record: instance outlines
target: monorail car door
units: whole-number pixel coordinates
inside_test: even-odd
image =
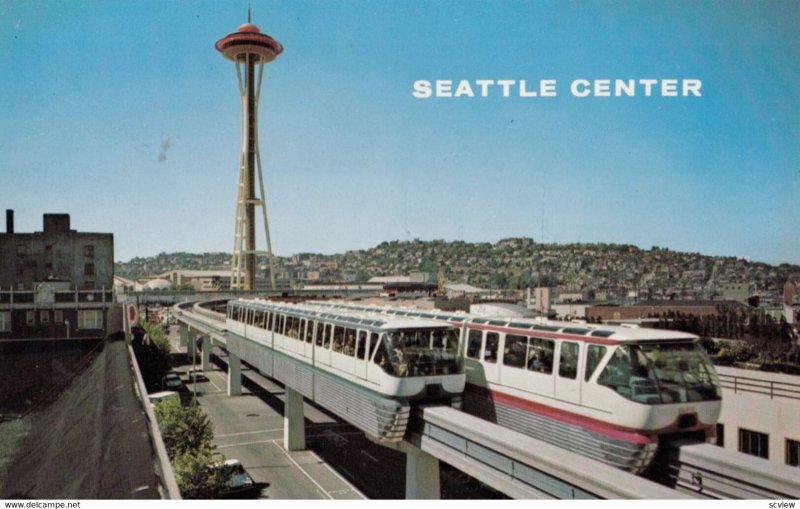
[[[316,350],[315,362],[318,362],[324,365],[330,365],[331,350],[332,326],[330,323],[319,322],[318,327],[323,328],[316,344]]]
[[[558,346],[557,369],[554,369],[555,381],[555,393],[556,399],[576,404],[580,404],[581,392],[581,380],[579,376],[580,344],[576,342],[561,341]]]

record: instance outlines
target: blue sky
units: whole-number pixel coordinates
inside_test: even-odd
[[[284,256],[299,252],[335,253],[374,246],[385,240],[437,239],[493,242],[505,237],[528,236],[545,243],[608,242],[748,258],[758,261],[800,263],[800,31],[800,2],[377,1],[252,1],[253,22],[284,45],[286,51],[266,67],[258,119],[274,252]],[[248,1],[0,1],[0,209],[15,208],[17,231],[40,231],[42,212],[70,212],[74,229],[115,233],[116,260],[174,251],[228,251],[232,249],[241,116],[234,66],[215,51],[214,43],[246,21]],[[557,98],[503,96],[416,99],[412,94],[415,80],[557,80]],[[573,79],[700,79],[702,97],[573,97],[568,88]]]

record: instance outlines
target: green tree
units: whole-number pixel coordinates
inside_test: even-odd
[[[222,469],[213,468],[214,464],[224,462],[224,457],[216,452],[213,443],[213,424],[197,402],[193,401],[184,407],[177,399],[169,399],[156,404],[155,413],[162,436],[182,497],[187,499],[212,498],[224,489],[228,481]]]
[[[186,451],[177,456],[172,462],[173,470],[181,495],[185,499],[205,499],[214,498],[226,485],[227,481],[224,477],[224,470],[211,468],[215,462],[212,454],[207,449],[197,451]]]
[[[166,449],[171,460],[188,452],[200,453],[206,451],[210,454],[214,448],[212,443],[213,439],[214,426],[199,404],[194,400],[184,407],[177,399],[169,399],[156,404],[155,413]]]

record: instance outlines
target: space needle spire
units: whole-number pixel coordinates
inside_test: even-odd
[[[215,47],[224,57],[235,62],[243,115],[242,138],[233,256],[231,266],[231,289],[256,290],[256,258],[259,253],[256,249],[255,220],[256,208],[262,209],[269,265],[271,286],[275,289],[275,270],[268,224],[267,208],[258,140],[257,112],[264,64],[271,62],[283,51],[282,45],[268,35],[261,33],[258,27],[250,23],[250,11],[248,7],[248,23],[241,25],[237,31],[226,36],[216,42]],[[257,197],[256,174],[260,193]]]

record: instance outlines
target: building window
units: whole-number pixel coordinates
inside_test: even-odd
[[[740,428],[739,431],[739,452],[749,454],[763,458],[768,459],[769,455],[769,447],[768,440],[769,436],[767,434]]]
[[[59,310],[55,310],[54,313],[54,323],[57,324],[62,324],[63,322],[63,311]]]
[[[43,325],[48,325],[50,322],[50,312],[47,310],[44,310],[40,311],[40,323]]]
[[[800,441],[790,440],[792,439],[786,439],[786,464],[790,466],[800,466]]]
[[[102,310],[78,310],[78,329],[103,329],[103,319]]]
[[[718,423],[716,425],[716,445],[722,447],[724,447],[724,424]]]
[[[0,311],[0,332],[11,332],[11,311]]]
[[[95,268],[94,263],[87,263],[86,262],[85,267],[84,275],[91,276],[95,275]]]
[[[92,245],[87,245],[85,246],[84,247],[84,253],[85,257],[94,257],[94,246]]]
[[[30,326],[34,326],[35,324],[35,311],[27,311],[26,314],[26,325]]]

